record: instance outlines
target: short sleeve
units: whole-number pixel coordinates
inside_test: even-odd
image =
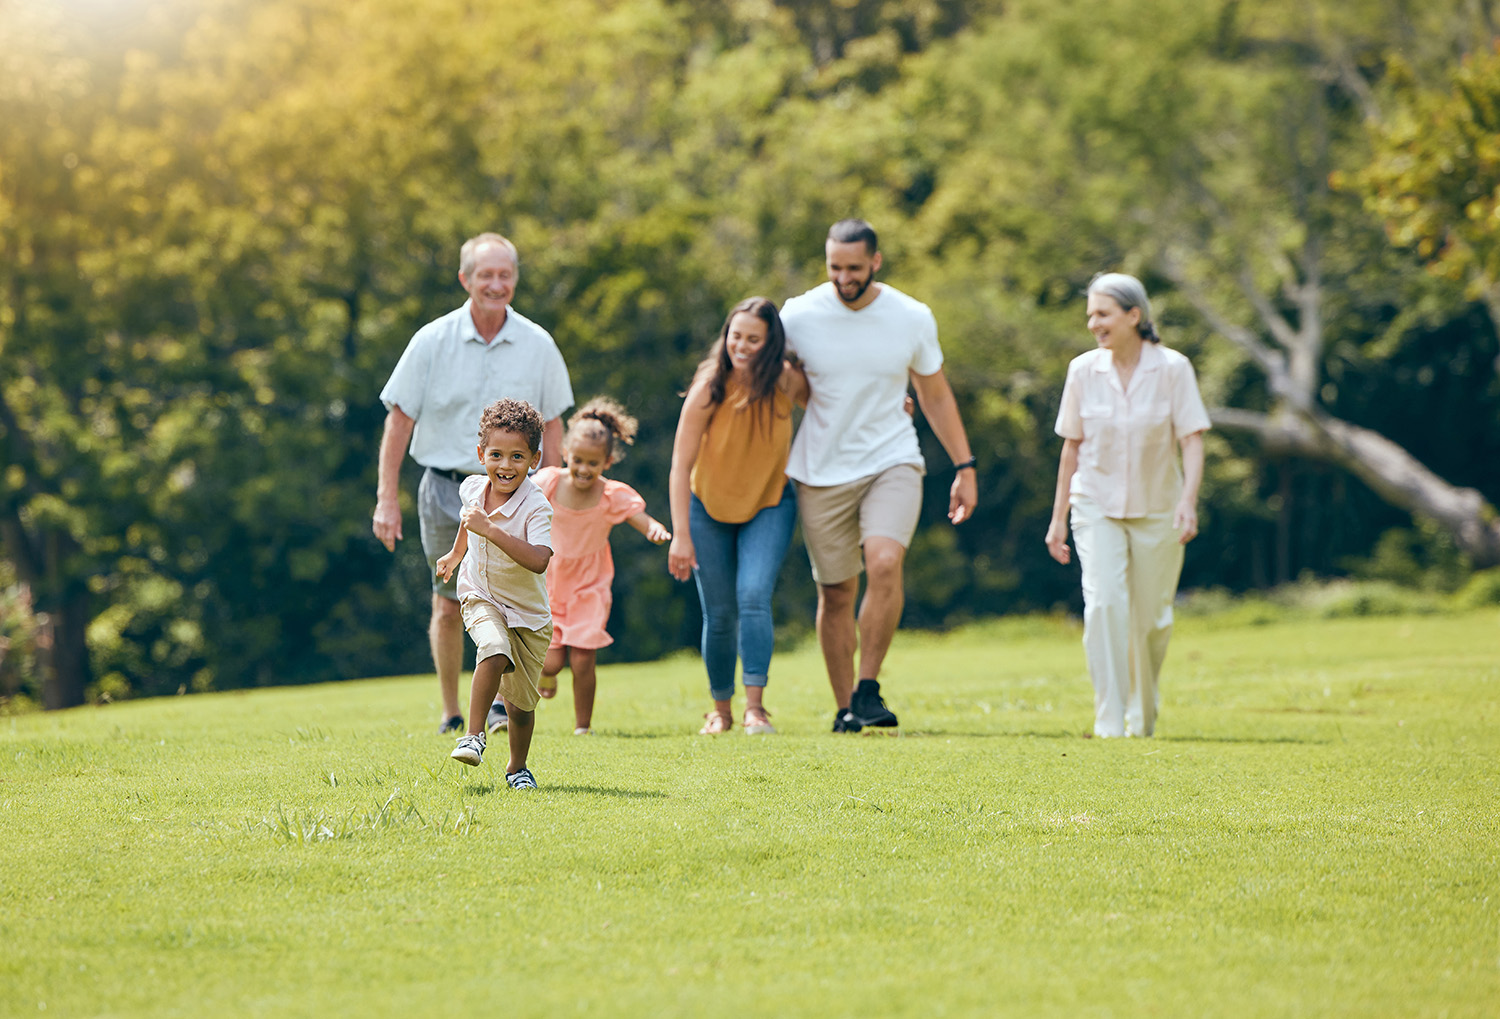
[[[646,505],[644,499],[631,487],[623,483],[606,479],[603,500],[605,504],[606,517],[611,525],[619,524],[638,513],[644,511]]]
[[[562,476],[565,472],[563,468],[552,466],[539,469],[533,476],[532,480],[549,502],[553,499],[558,485]]]
[[[488,482],[488,477],[485,473],[467,476],[460,485],[459,493],[461,502],[463,506],[477,505],[481,504],[482,494]]]
[[[1194,433],[1208,430],[1211,426],[1211,420],[1203,402],[1197,385],[1195,372],[1190,361],[1182,356],[1172,368],[1172,388],[1171,395],[1172,417],[1175,435],[1179,440]]]
[[[938,341],[936,320],[930,308],[923,306],[916,318],[915,348],[909,370],[920,376],[929,376],[938,372],[943,366],[943,354]]]
[[[780,314],[785,340],[785,350],[788,356],[795,360],[799,358],[798,348],[806,301],[806,295],[801,295],[787,300],[781,309]]]
[[[541,402],[539,409],[544,422],[558,418],[574,404],[574,395],[565,361],[554,341],[543,360],[540,390]]]
[[[432,346],[429,329],[425,327],[411,339],[381,393],[379,398],[388,410],[399,406],[403,413],[415,420],[420,417],[425,401],[431,372]]]
[[[1080,362],[1076,359],[1070,365],[1068,370],[1060,407],[1054,430],[1060,437],[1077,441],[1083,440],[1084,434],[1080,408],[1080,384],[1079,377]]]
[[[526,523],[526,539],[529,544],[553,548],[552,535],[552,524],[553,514],[550,504],[543,501],[531,510]]]

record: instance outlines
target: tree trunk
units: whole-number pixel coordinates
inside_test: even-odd
[[[1430,519],[1452,533],[1459,546],[1479,568],[1500,565],[1500,513],[1475,489],[1454,486],[1436,475],[1398,445],[1375,432],[1332,417],[1321,411],[1267,414],[1231,408],[1215,408],[1210,416],[1217,427],[1256,433],[1268,453],[1301,456],[1338,465],[1358,477],[1387,502],[1410,513]]]
[[[57,611],[49,614],[50,646],[47,665],[43,677],[43,701],[47,711],[83,705],[87,687],[91,677],[86,638],[89,616],[88,593],[86,589],[78,588],[67,593]]]

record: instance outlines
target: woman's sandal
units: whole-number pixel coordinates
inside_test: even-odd
[[[746,709],[743,720],[743,732],[747,735],[767,735],[776,734],[776,730],[769,720],[769,712],[763,709],[756,711],[752,709]]]
[[[715,711],[710,711],[704,715],[705,723],[698,733],[702,735],[716,735],[729,732],[732,727],[732,718],[731,714]]]

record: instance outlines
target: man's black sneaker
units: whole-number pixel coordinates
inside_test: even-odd
[[[836,710],[832,728],[833,733],[850,733],[859,732],[862,727],[853,717],[849,710],[844,707]]]
[[[879,683],[873,680],[861,680],[851,699],[849,712],[858,727],[898,727],[897,716],[887,708],[879,692]]]
[[[464,718],[460,715],[455,715],[446,719],[441,725],[439,731],[439,735],[445,735],[455,731],[460,733],[464,732],[465,728]]]

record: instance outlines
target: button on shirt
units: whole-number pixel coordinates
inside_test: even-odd
[[[1182,477],[1174,447],[1178,439],[1208,429],[1211,423],[1201,398],[1191,362],[1182,354],[1153,343],[1144,343],[1128,388],[1122,387],[1109,350],[1100,347],[1077,357],[1070,363],[1055,432],[1064,438],[1080,440],[1078,466],[1071,483],[1070,494],[1087,497],[1102,507],[1105,516],[1122,519],[1172,511],[1180,495]]]
[[[380,395],[387,409],[397,406],[415,422],[409,453],[419,464],[441,470],[476,470],[479,420],[484,407],[501,398],[526,400],[538,410],[545,422],[561,416],[573,403],[574,399],[565,363],[550,333],[509,307],[504,326],[487,345],[474,325],[468,301],[460,308],[427,324],[414,335]]]
[[[489,539],[469,531],[467,551],[460,564],[456,580],[458,600],[479,599],[499,608],[507,627],[540,630],[552,622],[544,573],[534,573],[518,563]],[[537,485],[527,477],[508,500],[489,512],[488,517],[506,533],[530,544],[552,548],[551,529],[553,510]],[[487,475],[479,474],[465,479],[460,486],[460,497],[464,506],[482,505],[489,481]]]

